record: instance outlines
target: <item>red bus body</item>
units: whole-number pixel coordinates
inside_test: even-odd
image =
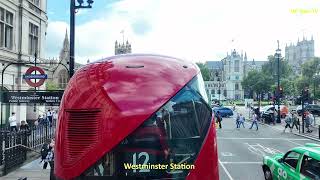
[[[77,71],[71,79],[64,93],[60,107],[59,116],[56,133],[55,162],[54,172],[57,179],[76,179],[106,154],[111,151],[121,143],[126,137],[135,132],[137,137],[141,136],[141,132],[148,133],[154,132],[154,138],[158,138],[159,142],[160,153],[154,151],[154,154],[159,154],[164,157],[164,152],[167,148],[161,130],[154,130],[146,128],[141,128],[137,131],[139,127],[190,82],[195,77],[201,75],[198,67],[193,63],[170,57],[157,55],[139,55],[132,54],[112,57],[89,64]],[[219,179],[218,170],[218,163],[216,133],[214,122],[212,119],[210,125],[205,131],[204,137],[194,162],[195,168],[190,170],[185,178],[189,180],[206,179],[214,180]],[[152,150],[145,150],[149,153]],[[180,117],[181,114],[174,117]]]

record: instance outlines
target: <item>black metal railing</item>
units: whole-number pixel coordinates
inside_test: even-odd
[[[7,127],[0,129],[0,166],[4,164],[3,172],[0,174],[4,175],[7,174],[11,170],[17,168],[27,160],[27,153],[31,152],[35,152],[40,153],[41,147],[48,139],[53,139],[56,127],[55,121],[51,124],[47,123],[43,123],[38,125],[32,125],[25,129],[16,131],[10,131],[10,127]]]

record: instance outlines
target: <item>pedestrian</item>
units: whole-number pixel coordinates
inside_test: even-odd
[[[49,163],[50,167],[50,180],[55,180],[54,173],[54,151],[55,141],[56,140],[52,139],[50,145],[49,144],[50,148],[50,151],[49,151],[47,159]]]
[[[216,116],[217,120],[216,121],[219,125],[220,130],[222,127],[221,123],[222,119],[222,118],[219,111],[217,111]]]
[[[274,109],[272,112],[272,122],[274,126],[275,124],[277,115],[277,111]]]
[[[36,136],[39,136],[40,135],[40,131],[39,126],[41,119],[40,120],[41,116],[40,114],[37,120],[35,120],[33,130],[35,130],[36,134]]]
[[[44,121],[44,116],[41,114],[39,114],[37,121],[38,121],[38,125],[43,125],[45,120]]]
[[[51,141],[49,138],[48,140],[46,140],[42,146],[40,153],[41,155],[41,159],[40,163],[44,161],[43,169],[46,169],[48,163],[45,162],[47,161],[45,161],[49,151],[49,148]]]
[[[292,130],[295,126],[297,130],[299,130],[298,126],[300,125],[299,118],[297,116],[295,111],[293,111],[291,112],[292,116],[292,124],[291,128]]]
[[[53,121],[55,125],[58,119],[58,111],[56,109],[53,113]]]
[[[305,123],[307,130],[308,133],[311,133],[313,131],[311,130],[310,129],[311,122],[308,110],[305,114]]]
[[[252,128],[255,123],[256,127],[257,132],[258,130],[258,122],[257,124],[258,119],[258,115],[257,114],[253,114],[251,127],[248,129],[252,129]]]
[[[48,139],[47,143],[44,144],[43,151],[42,155],[41,155],[44,162],[43,169],[46,169],[48,164],[49,164],[50,167],[52,171],[50,171],[50,180],[53,174],[54,164],[54,148],[55,144],[54,139],[49,140]]]
[[[245,117],[241,114],[243,113],[240,113],[239,122],[239,129],[242,123],[243,128],[245,128],[244,124],[245,120]]]
[[[47,116],[47,120],[49,121],[50,127],[52,127],[53,115],[50,109],[48,109]]]
[[[236,128],[240,128],[240,114],[238,112],[236,119]]]
[[[30,129],[29,125],[27,124],[25,120],[22,120],[21,123],[20,130],[23,131],[27,131],[27,135],[29,131],[30,132],[31,132]]]
[[[283,130],[284,134],[286,129],[288,126],[289,128],[292,133],[291,123],[292,125],[292,118],[291,114],[288,114],[285,119],[285,124],[286,122],[285,129]]]
[[[306,117],[308,117],[310,121],[310,125],[312,126],[312,123],[314,127],[315,125],[315,118],[313,114],[309,111],[308,112],[308,116]]]
[[[14,129],[15,131],[16,133],[18,131],[17,126],[17,122],[15,114],[15,112],[12,112],[12,114],[9,118],[10,130],[12,133]]]

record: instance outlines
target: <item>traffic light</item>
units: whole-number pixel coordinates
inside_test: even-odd
[[[302,98],[304,101],[308,101],[310,96],[309,91],[309,89],[304,89],[302,92]]]

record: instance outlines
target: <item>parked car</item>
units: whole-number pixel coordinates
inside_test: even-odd
[[[307,180],[315,180],[320,179],[320,145],[318,144],[307,143],[304,147],[297,147],[290,150],[284,154],[277,154],[271,157],[267,156],[263,157],[263,163],[262,167],[264,174],[266,180],[278,179]]]
[[[260,109],[260,113],[262,118],[264,114],[270,114],[270,111],[271,113],[274,109],[274,107],[277,111],[278,109],[278,105],[272,106],[274,105],[267,105],[269,106],[265,106],[261,108]],[[284,105],[280,105],[280,114],[281,118],[285,118],[288,114],[289,113],[289,109],[288,107]]]
[[[307,104],[309,105],[305,105],[305,110],[310,111],[313,115],[317,115],[320,116],[320,105],[314,104]],[[299,115],[303,114],[302,113],[302,106],[300,106],[302,105],[298,106],[296,110]]]
[[[224,107],[215,107],[212,109],[215,115],[217,112],[218,110],[220,114],[222,117],[228,117],[233,116],[233,112],[230,108]]]

